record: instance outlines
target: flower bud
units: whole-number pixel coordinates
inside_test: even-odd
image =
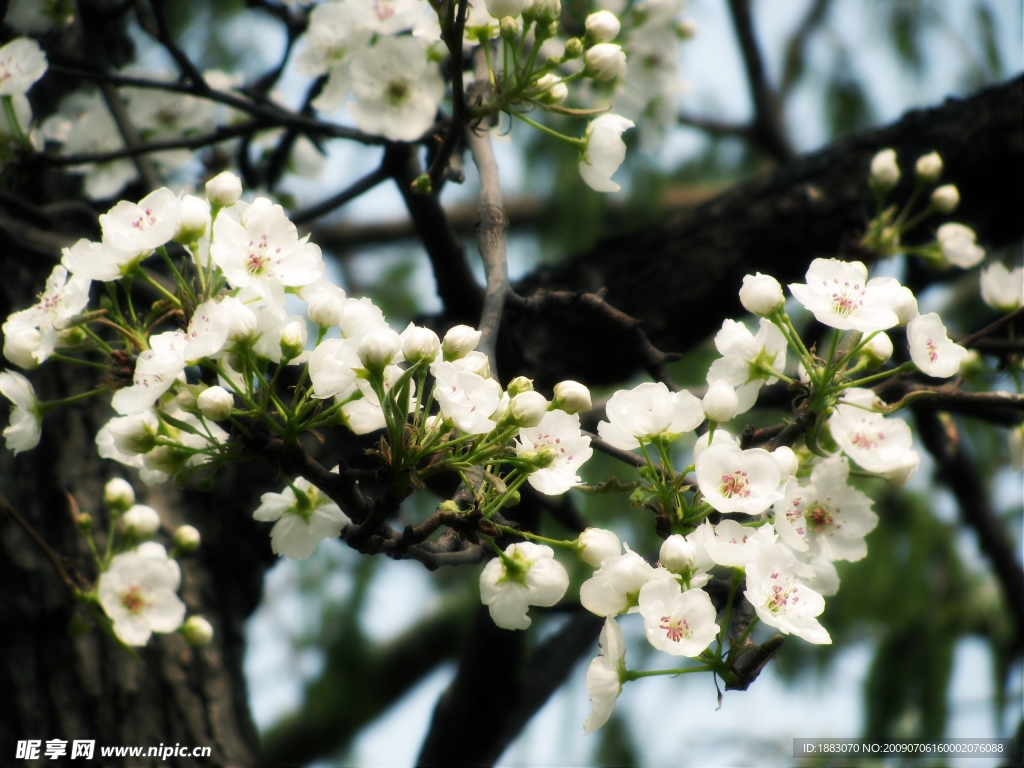
[[[692,570],[696,560],[696,550],[693,544],[687,542],[683,536],[678,534],[672,534],[664,541],[660,549],[659,558],[661,565],[668,570],[677,574],[686,574]]]
[[[242,183],[240,178],[229,171],[224,171],[208,181],[205,186],[207,197],[213,205],[224,207],[231,206],[242,196]]]
[[[188,644],[196,647],[208,645],[212,640],[214,632],[211,623],[201,616],[195,615],[188,618],[182,625],[180,631],[184,638]]]
[[[781,285],[774,277],[759,272],[754,275],[746,275],[743,279],[743,284],[739,292],[740,303],[750,312],[760,316],[766,316],[785,304],[785,297]]]
[[[207,200],[191,195],[185,195],[182,200],[180,211],[180,223],[178,231],[174,237],[175,241],[183,244],[192,243],[202,237],[208,232],[210,225],[210,204]]]
[[[194,552],[200,546],[201,540],[201,536],[198,530],[194,527],[190,525],[183,525],[176,529],[174,533],[174,542],[176,547],[183,552]]]
[[[527,4],[527,0],[484,0],[488,14],[492,17],[500,20],[503,25],[505,17],[516,17],[522,14]]]
[[[3,330],[4,334],[3,354],[6,359],[25,370],[31,370],[37,367],[39,363],[34,354],[41,347],[42,337],[37,327],[9,322],[4,324]]]
[[[891,301],[890,307],[897,316],[899,320],[900,325],[904,325],[919,316],[918,304],[917,300],[910,288],[901,285],[900,289]]]
[[[577,58],[583,54],[583,42],[579,38],[575,37],[569,39],[566,43],[562,59],[564,61],[571,60]]]
[[[875,370],[891,358],[894,350],[892,342],[889,336],[883,332],[879,332],[862,348],[861,353],[866,358],[867,366],[870,370]]]
[[[161,522],[158,513],[152,508],[146,505],[134,504],[121,517],[120,522],[125,532],[139,539],[146,539],[151,537],[159,530]]]
[[[559,21],[561,14],[561,7],[560,0],[533,0],[528,3],[523,12],[524,19],[529,18],[537,20],[539,26],[547,25]]]
[[[876,154],[871,161],[870,172],[870,184],[877,192],[886,192],[898,183],[901,175],[897,162],[895,149],[884,149]]]
[[[280,344],[282,355],[282,360],[292,360],[302,354],[307,336],[307,330],[304,323],[299,321],[293,321],[285,325],[281,333],[280,340]]]
[[[942,252],[943,258],[949,263],[964,269],[972,268],[981,262],[985,257],[985,250],[976,244],[976,233],[969,227],[953,222],[941,225],[936,232],[936,240]]]
[[[212,386],[200,393],[197,399],[197,406],[205,418],[215,422],[227,419],[231,414],[234,407],[234,399],[230,392],[219,386]]]
[[[790,477],[795,476],[799,468],[799,461],[794,451],[788,446],[781,446],[773,451],[771,453],[780,467],[780,474],[784,481]]]
[[[548,105],[562,103],[568,96],[568,87],[558,76],[553,73],[548,73],[538,78],[533,86],[540,91],[534,99],[540,103]]]
[[[401,348],[405,359],[411,363],[415,363],[422,360],[433,361],[437,356],[440,349],[441,343],[436,333],[428,328],[410,325],[401,335]]]
[[[677,36],[683,40],[688,40],[694,38],[698,31],[697,23],[692,19],[684,19],[677,23],[675,28]]]
[[[621,28],[620,20],[612,13],[606,10],[602,10],[588,15],[585,21],[585,27],[590,37],[597,43],[609,42],[617,37]]]
[[[501,38],[510,42],[514,40],[519,31],[519,25],[515,18],[511,16],[506,16],[501,18],[499,30]]]
[[[604,560],[610,557],[617,557],[623,553],[620,541],[616,534],[608,530],[596,528],[587,528],[580,535],[577,541],[576,553],[581,561],[595,568],[599,568]]]
[[[442,348],[445,362],[461,358],[475,349],[481,338],[481,332],[466,325],[456,325],[447,332],[442,343]]]
[[[921,181],[929,183],[933,183],[937,181],[941,175],[943,168],[943,162],[939,154],[934,151],[926,155],[921,156],[917,161],[915,167],[916,174]]]
[[[508,383],[506,390],[510,397],[514,397],[523,392],[530,392],[534,390],[533,381],[525,376],[517,376]]]
[[[591,393],[587,387],[575,381],[567,380],[554,385],[554,406],[570,414],[588,411],[593,407]]]
[[[399,350],[398,336],[394,331],[386,330],[378,330],[367,333],[359,343],[358,356],[364,367],[371,372],[381,372],[386,366],[390,364]]]
[[[958,207],[960,200],[959,192],[956,186],[951,184],[947,184],[937,188],[932,192],[931,201],[933,207],[941,213],[950,213]]]
[[[709,420],[720,423],[728,421],[735,416],[738,408],[738,397],[733,387],[723,380],[718,380],[710,384],[703,400],[703,410]]]
[[[104,503],[109,509],[123,511],[131,507],[135,502],[136,497],[132,486],[125,480],[121,478],[113,478],[106,483],[104,490]]]
[[[584,56],[586,73],[595,80],[602,82],[611,81],[626,71],[626,56],[619,45],[611,43],[600,43],[589,49]]]
[[[514,421],[522,427],[533,427],[540,423],[548,408],[548,403],[544,396],[534,391],[523,391],[511,398],[510,412]]]
[[[321,290],[313,294],[308,301],[307,314],[312,321],[322,328],[328,328],[339,325],[343,316],[345,307],[345,294],[339,291]]]

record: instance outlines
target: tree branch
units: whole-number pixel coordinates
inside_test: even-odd
[[[433,159],[427,172],[429,177],[432,191],[439,191],[449,168],[449,161],[463,134],[465,112],[463,66],[463,44],[468,4],[467,0],[458,0],[454,23],[443,36],[449,54],[451,65],[452,117],[444,138]]]
[[[99,87],[127,147],[136,149],[144,145],[117,90],[111,83],[101,82]],[[133,161],[145,185],[150,192],[162,186],[162,181],[153,166],[148,157],[141,153],[132,154]]]
[[[393,171],[391,167],[389,151],[385,149],[384,157],[378,168],[362,177],[345,189],[333,196],[310,207],[299,210],[289,215],[292,222],[297,225],[306,223],[334,211],[378,185],[392,176]]]

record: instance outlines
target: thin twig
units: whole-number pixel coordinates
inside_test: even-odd
[[[209,86],[198,68],[178,45],[173,40],[163,7],[166,0],[149,0],[156,24],[155,37],[174,59],[182,76],[188,78],[197,92],[204,92],[209,90]]]
[[[753,135],[753,127],[748,124],[729,123],[686,113],[680,113],[677,117],[677,121],[682,125],[698,128],[710,134],[718,136],[731,136],[749,138]]]
[[[465,107],[464,97],[463,60],[463,43],[468,0],[459,0],[453,25],[449,29],[444,39],[449,52],[451,65],[452,103],[452,118],[442,142],[427,172],[431,183],[432,190],[439,190],[444,179],[452,154],[462,137]]]
[[[0,511],[11,517],[26,533],[49,560],[65,585],[73,592],[77,589],[62,563],[60,555],[51,547],[42,538],[9,502],[4,495],[0,493]]]
[[[119,93],[114,85],[108,82],[101,82],[99,87],[125,143],[128,148],[137,148],[144,145],[121,98]],[[131,157],[148,190],[152,191],[162,186],[162,181],[156,172],[149,158],[142,154],[136,154]]]
[[[957,341],[961,346],[968,346],[977,340],[999,329],[1005,325],[1024,315],[1024,307],[1021,307],[1007,314],[980,330]]]
[[[393,172],[390,167],[388,154],[386,150],[384,157],[379,167],[357,180],[351,185],[334,196],[312,206],[300,210],[290,215],[291,221],[297,225],[311,221],[339,208],[391,177]]]

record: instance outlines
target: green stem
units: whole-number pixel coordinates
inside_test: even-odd
[[[509,113],[514,117],[549,135],[566,142],[572,145],[581,151],[585,151],[587,146],[587,140],[580,138],[574,138],[565,135],[524,116],[523,114],[514,111]]]
[[[109,365],[67,356],[57,353],[50,354],[50,359],[55,361],[78,364],[103,370],[109,370]]]
[[[710,666],[698,666],[696,667],[690,667],[674,669],[652,670],[641,671],[635,670],[626,670],[622,676],[623,681],[633,681],[642,678],[655,676],[676,675],[691,673],[714,671]]]
[[[537,535],[530,532],[517,530],[517,529],[501,525],[494,525],[497,529],[505,533],[521,537],[533,541],[539,542],[557,548],[576,553],[578,540],[567,541],[561,540],[556,540]]]
[[[39,404],[40,413],[46,413],[59,407],[81,401],[108,391],[106,387],[101,387],[89,391],[57,400],[44,402],[40,401]]]
[[[137,265],[136,268],[136,273],[147,282],[171,301],[176,307],[181,308],[181,302],[174,294],[169,291],[157,281],[148,274],[142,267]]]
[[[900,373],[916,371],[918,367],[912,362],[906,362],[898,367],[876,374],[853,381],[836,385],[834,389],[839,390],[854,387],[859,387],[865,384],[876,382]]]
[[[10,94],[3,96],[3,106],[6,117],[16,139],[21,146],[27,148],[31,148],[31,143],[22,128],[18,119],[13,103],[13,98]]]
[[[108,344],[86,325],[81,326],[84,333],[92,339],[96,343],[99,348],[109,355],[113,355],[113,349]]]

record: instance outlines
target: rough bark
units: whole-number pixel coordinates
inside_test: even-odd
[[[613,236],[555,266],[538,270],[514,287],[523,296],[539,289],[595,291],[606,288],[605,300],[628,315],[641,319],[651,341],[663,351],[684,351],[708,337],[728,317],[742,313],[737,294],[744,275],[758,271],[774,275],[783,283],[801,280],[809,262],[817,256],[841,255],[870,260],[856,245],[875,207],[867,183],[869,161],[880,148],[895,147],[905,174],[891,199],[905,201],[913,186],[913,162],[921,155],[936,149],[946,163],[942,181],[958,185],[963,203],[951,216],[935,220],[919,230],[926,233],[946,219],[972,225],[984,246],[998,247],[1024,238],[1024,80],[1021,76],[964,99],[950,99],[939,107],[911,111],[896,123],[840,141],[741,185],[658,226]],[[641,355],[632,352],[627,333],[588,316],[569,311],[551,313],[537,320],[511,314],[504,326],[499,364],[504,376],[529,375],[549,384],[568,378],[592,384],[620,382],[642,367]]]

